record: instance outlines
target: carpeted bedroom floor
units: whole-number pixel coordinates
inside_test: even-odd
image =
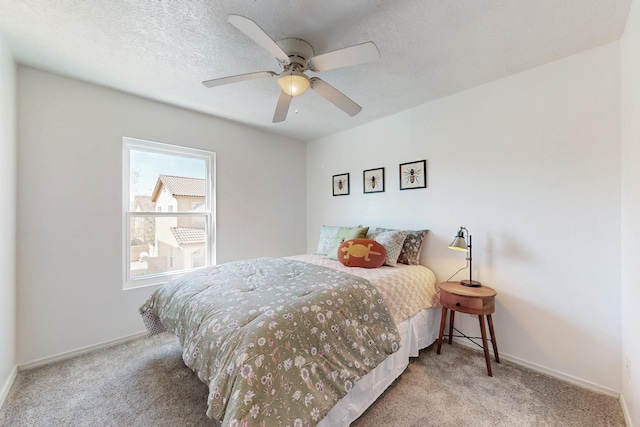
[[[176,338],[165,333],[149,338],[139,339],[63,361],[19,373],[0,412],[0,426],[89,426],[93,427],[124,426],[130,427],[163,426],[218,426],[205,416],[207,389],[182,362],[180,348]],[[493,365],[494,377],[487,377],[483,355],[461,345],[443,345],[442,355],[435,354],[435,345],[423,350],[418,358],[413,359],[405,373],[352,425],[357,427],[401,426],[574,426],[578,427],[625,426],[624,419],[618,400],[583,389],[537,373],[508,362]]]

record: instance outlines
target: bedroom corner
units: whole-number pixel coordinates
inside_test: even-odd
[[[640,229],[640,170],[637,165],[640,159],[640,74],[640,2],[634,1],[628,18],[624,36],[621,41],[622,59],[622,189],[622,245],[621,264],[622,278],[621,282],[622,352],[621,363],[622,378],[621,401],[629,427],[640,427],[640,340],[640,312],[637,307],[640,296],[640,289],[638,285],[640,250],[637,240]]]
[[[0,213],[0,350],[0,405],[1,407],[16,375],[16,233],[16,97],[16,66],[8,49],[0,36],[0,153],[0,180],[4,189],[3,193],[4,205]]]

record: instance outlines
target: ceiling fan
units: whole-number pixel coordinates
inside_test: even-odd
[[[272,71],[260,71],[203,81],[204,86],[209,88],[258,78],[279,76],[278,81],[281,91],[273,118],[274,123],[285,121],[288,112],[292,97],[301,94],[310,88],[352,117],[361,111],[362,107],[335,88],[318,77],[308,77],[304,72],[309,71],[317,72],[375,61],[380,58],[380,54],[375,44],[371,41],[326,53],[316,56],[311,45],[302,39],[291,38],[275,41],[251,19],[238,15],[229,15],[228,21],[262,47],[275,56],[283,70],[279,73]]]

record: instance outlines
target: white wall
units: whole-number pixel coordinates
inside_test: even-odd
[[[305,145],[301,142],[267,134],[251,128],[26,67],[18,67],[18,278],[18,363],[22,364],[141,332],[143,326],[137,310],[154,288],[122,291],[121,196],[122,136],[130,137],[215,151],[217,155],[217,262],[267,255],[281,256],[304,252],[305,247]]]
[[[2,207],[0,211],[0,406],[15,374],[16,356],[16,255],[16,234],[15,230],[16,220],[16,175],[15,158],[16,154],[15,97],[16,85],[15,78],[15,65],[8,49],[0,36],[0,183],[2,183]]]
[[[420,262],[433,269],[441,282],[465,264],[464,255],[446,249],[460,225],[468,227],[474,237],[474,277],[498,290],[495,322],[499,350],[510,357],[591,384],[607,392],[620,391],[620,53],[619,44],[610,44],[460,93],[342,133],[307,142],[307,250],[315,250],[320,224],[347,224],[430,229]],[[428,189],[398,191],[398,164],[421,159],[428,160]],[[363,195],[362,170],[386,166],[386,192]],[[351,172],[352,186],[350,196],[331,197],[331,175]],[[477,337],[477,321],[469,316],[459,316],[461,329]]]
[[[626,407],[629,427],[640,426],[640,312],[637,305],[640,300],[640,247],[637,240],[640,235],[640,169],[638,165],[640,161],[640,3],[636,0],[632,6],[621,45],[622,45],[622,296],[621,300],[622,326],[622,390],[623,402]]]

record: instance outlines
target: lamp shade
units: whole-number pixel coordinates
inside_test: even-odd
[[[285,74],[278,79],[278,83],[281,88],[287,95],[294,96],[300,95],[308,89],[310,85],[310,81],[306,75],[300,72],[296,71],[290,71]]]
[[[463,231],[461,230],[460,230],[452,242],[449,246],[449,249],[460,251],[468,252],[469,250],[468,246],[464,237]]]

